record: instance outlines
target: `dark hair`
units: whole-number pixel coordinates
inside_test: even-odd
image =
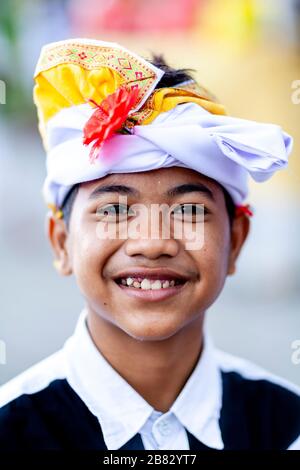
[[[153,53],[152,60],[149,61],[155,66],[163,70],[164,74],[161,79],[156,86],[156,88],[163,88],[174,87],[179,84],[186,81],[194,80],[191,74],[192,70],[190,69],[177,69],[173,68],[167,64],[163,56],[154,54]],[[71,189],[67,195],[63,203],[62,208],[63,213],[65,222],[68,229],[70,220],[72,209],[73,204],[79,189],[80,184],[75,184]],[[229,218],[230,224],[231,225],[234,217],[235,211],[235,206],[233,201],[231,197],[226,189],[222,187],[224,194],[225,202]]]
[[[232,224],[232,223],[235,216],[235,212],[236,208],[235,204],[231,196],[228,192],[224,187],[220,185],[223,191],[225,202],[226,207],[229,219],[230,225],[231,228]]]
[[[187,81],[194,80],[191,74],[194,71],[191,69],[177,69],[173,68],[167,64],[163,56],[154,54],[153,53],[152,60],[149,61],[155,66],[164,71],[164,74],[160,80],[157,84],[155,88],[163,88],[174,87],[179,84]]]
[[[73,186],[67,194],[67,195],[64,200],[62,207],[63,217],[66,224],[67,228],[69,228],[70,219],[73,205],[79,189],[80,183],[78,183]]]

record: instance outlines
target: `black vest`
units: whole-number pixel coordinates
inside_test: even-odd
[[[107,450],[98,419],[92,414],[84,403],[69,385],[65,379],[60,379],[52,382],[44,389],[36,393],[20,396],[0,409],[0,450],[35,450],[62,450],[66,451]],[[300,434],[300,397],[287,389],[266,380],[249,380],[234,372],[222,372],[223,391],[222,406],[219,424],[224,445],[224,450],[280,450],[287,449]],[[120,449],[125,450],[140,450],[144,449],[140,434],[137,434]],[[213,450],[203,444],[187,431],[191,451],[204,450]],[[195,402],[194,406],[200,405]]]

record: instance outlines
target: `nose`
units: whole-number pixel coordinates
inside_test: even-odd
[[[137,239],[127,239],[125,251],[128,256],[144,256],[144,257],[152,260],[157,259],[163,256],[171,257],[175,257],[179,251],[179,247],[178,243],[174,238],[166,239],[158,238],[160,239],[146,238],[141,238]]]
[[[172,231],[168,230],[168,222],[167,224],[162,215],[159,220],[151,217],[140,218],[141,229],[138,233],[134,232],[134,237],[129,237],[126,242],[125,247],[126,254],[129,256],[143,256],[146,258],[154,260],[163,256],[174,257],[178,254],[180,247],[179,241],[172,236]],[[132,233],[130,229],[128,233]]]

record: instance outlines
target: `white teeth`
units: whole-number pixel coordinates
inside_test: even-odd
[[[143,279],[141,283],[141,288],[145,290],[147,290],[151,289],[151,284],[149,280],[147,279]]]
[[[152,289],[153,290],[164,289],[175,286],[175,280],[161,280],[157,279],[152,281],[146,278],[145,278],[141,280],[141,278],[133,278],[130,277],[126,278],[122,278],[121,280],[121,284],[125,286],[136,288],[140,288],[144,290],[148,290]]]
[[[154,290],[160,289],[162,288],[162,284],[160,280],[155,280],[151,285],[151,289]]]

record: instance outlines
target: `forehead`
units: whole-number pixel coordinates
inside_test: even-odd
[[[136,189],[140,194],[151,193],[155,190],[156,194],[159,193],[163,194],[169,189],[180,185],[192,183],[201,184],[205,186],[214,194],[222,193],[222,189],[218,182],[193,170],[180,167],[172,167],[148,171],[132,173],[117,173],[108,175],[100,179],[89,182],[83,183],[80,186],[80,191],[84,192],[87,197],[98,187],[109,185],[125,185]]]

